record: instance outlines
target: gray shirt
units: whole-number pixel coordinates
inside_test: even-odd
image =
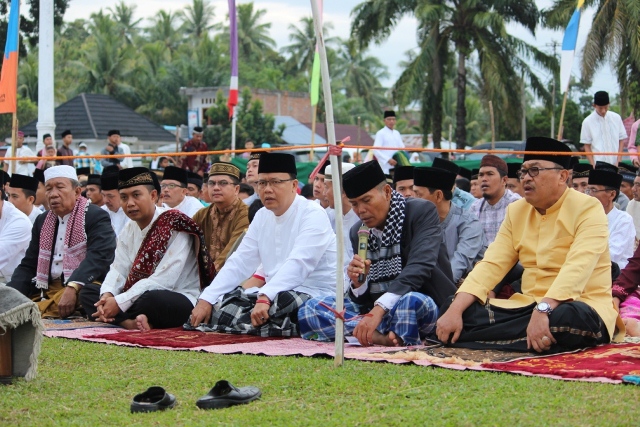
[[[441,225],[443,233],[443,240],[446,245],[452,271],[454,283],[456,283],[473,268],[476,262],[480,260],[484,255],[483,236],[483,230],[479,220],[473,213],[466,211],[452,203],[449,213]]]

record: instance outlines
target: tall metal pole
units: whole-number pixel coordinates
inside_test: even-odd
[[[38,53],[39,57],[38,72],[38,106],[37,139],[36,150],[39,151],[43,146],[43,135],[49,134],[55,137],[55,127],[56,129],[54,107],[55,103],[54,96],[54,0],[40,0],[39,5],[39,38]]]
[[[344,305],[344,280],[343,267],[344,263],[343,226],[343,215],[341,195],[342,191],[342,177],[340,171],[340,159],[335,155],[330,155],[332,170],[338,172],[332,181],[332,185],[335,207],[336,247],[337,251],[336,270],[336,311],[342,312]],[[325,104],[326,132],[327,140],[330,145],[336,145],[335,131],[328,63],[322,31],[322,21],[318,7],[317,0],[310,0],[313,14],[314,24],[319,49],[323,92]],[[342,319],[336,318],[335,337],[335,353],[334,366],[342,366],[344,359],[344,325]]]
[[[234,108],[234,109],[232,121],[232,125],[231,146],[231,150],[235,150],[236,148],[236,131],[237,117],[237,113],[238,107]],[[235,152],[231,153],[231,158],[235,157]]]

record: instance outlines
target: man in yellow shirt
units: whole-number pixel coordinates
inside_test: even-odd
[[[489,348],[516,351],[559,352],[592,346],[623,338],[624,329],[613,303],[611,291],[611,262],[608,247],[607,218],[597,200],[566,187],[570,156],[526,154],[520,174],[525,197],[509,205],[505,219],[494,242],[490,245],[483,260],[478,263],[451,300],[443,305],[436,332],[439,339],[452,345],[471,348]],[[487,298],[488,293],[497,283],[496,279],[504,276],[518,260],[524,268],[522,279],[522,293],[516,293],[509,300]],[[527,139],[526,151],[567,152],[569,148],[558,141],[549,138],[536,137]]]

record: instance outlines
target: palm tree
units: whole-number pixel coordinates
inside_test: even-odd
[[[162,42],[169,50],[172,55],[180,43],[181,38],[180,34],[176,29],[178,22],[183,16],[180,11],[176,12],[161,10],[160,9],[154,17],[150,18],[152,25],[146,29],[149,37],[149,41],[153,42],[158,41]]]
[[[619,0],[615,1],[599,0],[585,0],[584,9],[594,7],[596,11],[582,54],[581,66],[582,80],[590,82],[597,70],[610,60],[616,72],[621,94],[628,94],[634,92],[632,83],[637,82],[640,77],[640,4],[637,0]],[[556,29],[564,29],[575,9],[576,3],[568,0],[554,0],[554,4],[550,9],[543,11],[544,22],[548,27]],[[622,96],[621,112],[625,115],[627,96]],[[634,101],[633,110],[640,111],[639,101]]]
[[[134,4],[130,6],[124,3],[124,0],[122,0],[113,8],[106,8],[113,16],[121,30],[121,33],[129,43],[133,43],[133,38],[138,34],[138,26],[142,20],[141,18],[136,20],[134,18],[135,11],[138,6]]]
[[[294,65],[293,67],[296,72],[310,73],[315,53],[316,39],[313,17],[305,17],[300,20],[301,27],[290,24],[288,28],[291,32],[288,39],[293,43],[282,48],[281,52],[289,55],[291,61]],[[334,26],[328,21],[323,24],[323,34],[325,45],[330,46],[336,41],[336,38],[328,37],[329,32]]]
[[[361,49],[355,41],[352,39],[347,41],[343,42],[338,52],[339,62],[335,65],[336,70],[335,77],[338,81],[338,86],[341,83],[347,97],[359,97],[363,99],[365,107],[372,112],[380,112],[384,105],[386,100],[383,94],[384,90],[380,82],[380,80],[388,77],[387,68],[378,58],[366,55],[366,49]]]
[[[539,12],[533,0],[368,0],[356,6],[352,13],[354,17],[352,33],[364,46],[372,41],[380,42],[386,38],[399,20],[406,15],[414,15],[422,27],[418,35],[421,46],[428,35],[438,34],[437,56],[430,56],[441,58],[444,51],[455,53],[457,62],[456,79],[457,98],[456,105],[456,141],[460,147],[466,146],[466,108],[465,103],[467,80],[467,59],[474,53],[478,54],[481,74],[485,84],[484,96],[488,99],[499,97],[501,106],[508,105],[514,107],[521,91],[513,91],[512,87],[523,71],[534,84],[534,89],[544,96],[548,96],[544,85],[538,85],[535,76],[527,74],[531,71],[520,58],[524,56],[532,59],[544,66],[555,66],[552,58],[507,33],[506,24],[512,22],[521,24],[533,35],[539,18]]]
[[[260,22],[266,13],[266,9],[259,9],[254,11],[254,3],[237,4],[237,28],[239,57],[248,60],[262,60],[266,56],[266,52],[275,48],[276,44],[274,40],[269,37],[269,30],[271,27],[271,23],[262,23]],[[229,40],[229,28],[227,25],[223,31],[223,36],[224,40]]]
[[[79,87],[80,91],[107,94],[127,103],[131,103],[135,96],[135,90],[129,82],[134,72],[132,65],[134,49],[131,45],[122,41],[117,30],[117,24],[101,11],[91,15],[91,23],[90,28],[91,36],[83,53],[83,61],[75,61],[75,65],[80,68],[84,80]]]
[[[211,23],[214,18],[214,7],[206,0],[193,0],[192,4],[185,7],[184,16],[184,22],[183,29],[187,35],[193,35],[198,39],[211,30],[216,28],[219,26]]]

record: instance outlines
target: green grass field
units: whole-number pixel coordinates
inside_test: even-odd
[[[10,386],[0,386],[0,425],[67,426],[179,426],[208,425],[261,426],[355,426],[359,425],[402,426],[442,425],[453,426],[552,426],[569,425],[584,426],[621,425],[636,426],[640,424],[640,387],[630,386],[559,381],[506,374],[450,370],[409,365],[347,361],[342,368],[333,368],[333,359],[321,358],[274,357],[211,354],[131,348],[61,339],[44,338],[37,378],[32,382],[18,381]],[[226,379],[238,386],[253,385],[261,387],[263,398],[251,404],[213,411],[201,411],[194,405],[197,398],[205,394],[219,379]],[[131,397],[153,385],[160,385],[178,397],[178,407],[161,413],[129,414]]]

